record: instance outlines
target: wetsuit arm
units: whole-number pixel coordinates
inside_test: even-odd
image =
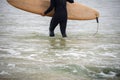
[[[69,1],[67,2],[74,3],[74,0],[66,0]]]
[[[44,13],[45,15],[49,13],[51,10],[52,12],[52,8],[53,9],[55,4],[54,0],[51,0],[50,2],[50,6],[49,7]]]

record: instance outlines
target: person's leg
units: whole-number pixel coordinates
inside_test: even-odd
[[[49,35],[50,37],[54,37],[55,36],[54,31],[54,30],[58,24],[58,20],[57,22],[54,18],[52,18],[49,29]]]
[[[62,36],[63,37],[67,37],[66,32],[67,19],[65,20],[60,21],[60,28]]]

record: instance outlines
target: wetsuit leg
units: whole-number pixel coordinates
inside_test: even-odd
[[[58,24],[58,23],[57,19],[56,21],[55,18],[52,18],[49,29],[49,35],[50,37],[54,37],[55,36],[54,31],[54,30]]]
[[[63,19],[65,20],[60,21],[60,28],[62,36],[63,37],[67,37],[66,32],[67,19]]]

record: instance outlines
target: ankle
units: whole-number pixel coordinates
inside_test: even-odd
[[[67,36],[66,34],[61,36],[64,38],[68,37]]]
[[[49,35],[50,37],[54,37],[56,35]]]
[[[49,35],[50,37],[54,37],[55,36],[54,32],[50,31]]]

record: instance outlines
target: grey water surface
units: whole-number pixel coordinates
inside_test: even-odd
[[[48,36],[49,32],[49,25],[51,18],[49,17],[45,17],[27,12],[18,9],[8,4],[6,0],[0,0],[0,80],[120,80],[120,0],[75,0],[99,11],[100,12],[100,16],[99,20],[100,20],[98,33],[95,36],[94,33],[95,33],[97,28],[97,24],[95,20],[84,21],[70,20],[68,21],[67,30],[68,38],[62,38],[58,25],[56,29],[55,30],[56,35],[55,38],[51,38]]]

